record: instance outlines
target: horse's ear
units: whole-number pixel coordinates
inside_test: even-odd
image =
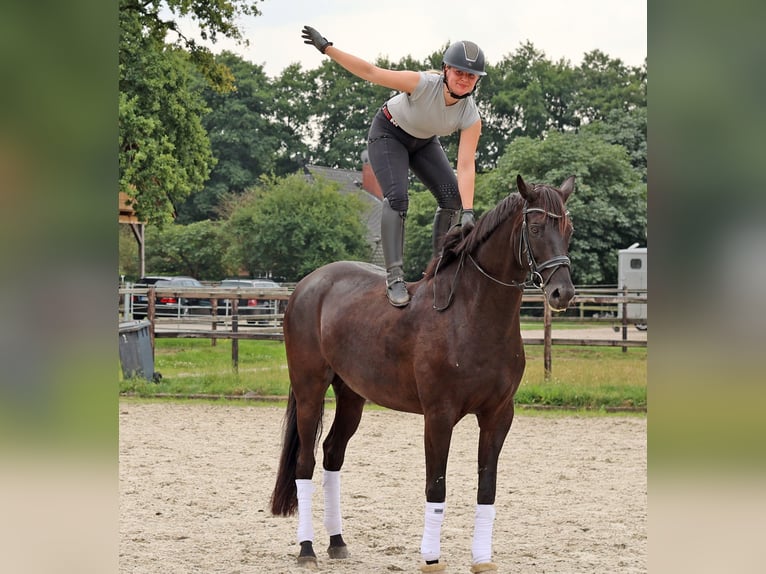
[[[529,202],[533,202],[537,198],[538,192],[536,192],[533,186],[530,186],[525,182],[520,174],[517,174],[517,178],[516,181],[518,190],[522,197]]]
[[[574,190],[575,184],[575,177],[576,176],[572,175],[565,180],[561,185],[559,189],[563,197],[564,202],[566,202],[568,198]]]

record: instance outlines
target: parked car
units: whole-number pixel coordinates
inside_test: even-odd
[[[173,317],[193,315],[210,315],[212,306],[210,300],[191,297],[178,297],[170,295],[158,295],[155,299],[155,317]],[[141,278],[134,286],[142,289],[152,286],[156,288],[200,288],[204,287],[197,279],[185,276],[149,276]],[[147,316],[148,300],[146,295],[133,295],[133,317],[139,319]]]
[[[148,300],[146,294],[134,294],[132,297],[132,314],[135,319],[141,319],[145,318],[147,314]],[[133,288],[142,289],[155,285],[156,281],[170,279],[170,276],[146,276],[140,278],[133,286]]]
[[[238,311],[240,316],[245,316],[248,323],[265,323],[268,321],[259,321],[249,318],[255,315],[270,315],[277,312],[277,308],[276,301],[264,298],[240,298],[238,301]],[[223,279],[220,284],[221,287],[229,288],[252,289],[279,289],[280,285],[272,280],[266,279]],[[224,315],[228,316],[232,314],[231,301],[227,300],[220,300],[218,307],[218,315]]]

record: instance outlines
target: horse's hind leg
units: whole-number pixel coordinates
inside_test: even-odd
[[[340,379],[336,378],[333,384],[336,397],[336,412],[332,426],[323,444],[323,456],[324,525],[330,537],[330,543],[328,551],[330,558],[340,559],[348,557],[348,550],[342,536],[342,523],[340,503],[340,470],[344,461],[347,444],[356,431],[362,416],[365,399],[348,388]]]
[[[327,385],[302,393],[300,398],[296,397],[296,412],[297,432],[300,439],[297,449],[297,455],[295,469],[295,481],[297,498],[298,518],[297,536],[300,547],[300,552],[297,560],[299,565],[308,568],[316,568],[316,555],[313,549],[314,532],[312,520],[312,499],[314,487],[312,480],[315,464],[314,448],[321,429],[324,405],[324,396]]]

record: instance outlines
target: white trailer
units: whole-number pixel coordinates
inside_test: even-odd
[[[618,288],[622,294],[624,288],[627,295],[634,297],[647,297],[647,248],[636,243],[625,249],[618,250]],[[640,321],[635,325],[640,329],[645,329],[647,317],[647,303],[627,303],[626,308],[627,319]],[[622,319],[623,313],[623,305],[618,305],[618,318]]]

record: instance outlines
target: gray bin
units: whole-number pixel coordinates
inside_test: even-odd
[[[160,377],[159,373],[154,372],[154,359],[150,336],[151,322],[135,320],[120,322],[119,327],[119,352],[123,375],[127,379],[137,377],[152,381],[158,381]]]

